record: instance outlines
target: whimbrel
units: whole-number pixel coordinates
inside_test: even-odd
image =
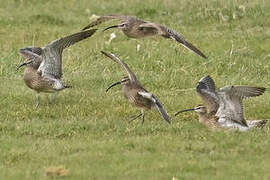
[[[142,115],[142,123],[144,123],[144,112],[145,110],[149,110],[153,107],[156,107],[164,119],[165,120],[170,124],[171,123],[171,119],[169,115],[167,113],[165,109],[159,99],[153,94],[144,89],[140,83],[137,79],[135,75],[130,69],[127,65],[127,64],[122,61],[116,56],[114,54],[102,51],[101,51],[103,54],[110,58],[114,61],[121,65],[126,71],[128,75],[128,77],[124,77],[122,80],[111,85],[106,91],[106,92],[111,88],[119,84],[123,85],[122,86],[124,96],[127,98],[130,103],[140,108],[141,108],[141,113],[137,116],[132,119],[134,119],[138,118]]]
[[[226,86],[222,88],[217,91],[213,79],[209,76],[204,76],[199,82],[197,86],[197,93],[200,95],[207,105],[207,108],[201,105],[195,107],[195,108],[183,110],[176,113],[175,116],[182,112],[189,111],[195,111],[199,116],[199,121],[211,127],[232,128],[240,129],[238,131],[245,131],[251,128],[255,127],[262,128],[269,120],[245,120],[242,100],[246,98],[252,97],[259,96],[263,94],[266,89],[262,87],[242,86]]]
[[[118,19],[122,22],[121,23],[113,26],[107,27],[107,28],[103,30],[105,31],[112,28],[118,28],[122,30],[125,35],[131,38],[143,38],[156,35],[160,35],[165,38],[169,38],[174,40],[181,44],[185,47],[191,50],[197,54],[204,58],[206,58],[206,56],[198,49],[193,45],[187,41],[186,41],[182,35],[171,29],[163,25],[161,25],[139,19],[138,18],[134,16],[113,15],[109,15],[107,16],[103,16],[99,17],[96,21],[94,21],[82,29],[85,30],[92,27],[100,24],[106,21],[114,19]]]
[[[62,90],[66,88],[72,87],[67,85],[61,80],[62,76],[62,53],[64,49],[78,42],[91,36],[95,33],[96,29],[90,29],[92,30],[83,31],[55,40],[50,43],[43,48],[37,47],[28,47],[20,50],[20,54],[25,58],[25,62],[18,67],[18,69],[23,66],[26,66],[24,73],[24,80],[26,85],[37,92],[37,102],[35,107],[38,107],[40,102],[40,92],[55,93]]]

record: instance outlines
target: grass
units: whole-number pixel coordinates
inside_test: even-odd
[[[208,74],[214,78],[218,88],[229,84],[240,85],[252,85],[270,87],[269,73],[270,2],[262,0],[246,1],[207,0],[183,1],[168,0],[100,1],[68,1],[0,0],[0,150],[0,178],[5,179],[54,179],[58,176],[62,179],[156,179],[247,179],[269,179],[270,132],[268,124],[263,130],[254,130],[244,133],[229,131],[211,131],[199,123],[195,113],[186,113],[174,118],[171,127],[162,119],[157,111],[147,112],[145,124],[142,126],[138,120],[128,124],[127,119],[140,111],[132,106],[124,99],[119,86],[105,94],[106,87],[125,76],[125,72],[116,64],[101,54],[100,50],[112,51],[130,66],[146,89],[157,95],[171,115],[181,109],[189,108],[203,102],[196,94],[195,87],[199,79]],[[34,109],[35,92],[26,87],[22,79],[23,71],[16,71],[16,66],[23,61],[17,50],[27,46],[43,46],[55,39],[78,31],[89,22],[92,14],[103,15],[116,13],[134,15],[144,19],[166,25],[180,32],[191,42],[209,56],[207,60],[203,59],[174,42],[160,38],[155,38],[136,41],[126,38],[120,31],[98,32],[92,37],[65,50],[63,54],[64,80],[75,88],[62,91],[54,104],[49,104],[49,94],[43,94],[39,109]],[[270,117],[270,96],[268,91],[262,96],[245,101],[246,119],[266,119]],[[110,38],[110,32],[115,32],[117,37],[109,45],[105,43]],[[141,51],[136,52],[137,42],[142,45]],[[106,26],[101,25],[100,29]]]

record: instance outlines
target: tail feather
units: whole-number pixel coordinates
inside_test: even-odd
[[[249,127],[262,128],[267,124],[268,120],[247,120],[247,123]]]
[[[72,86],[70,85],[64,85],[64,88],[72,88]]]

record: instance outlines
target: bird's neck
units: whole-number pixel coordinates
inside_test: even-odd
[[[209,114],[206,112],[202,112],[204,113],[200,112],[198,113],[197,113],[199,117],[199,122],[202,122],[203,123],[207,121],[208,119],[209,121]]]

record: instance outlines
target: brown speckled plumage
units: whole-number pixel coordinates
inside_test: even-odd
[[[192,109],[183,110],[176,113],[176,115],[182,112],[194,110],[199,116],[199,121],[209,126],[215,127],[228,128],[235,128],[241,131],[246,131],[253,127],[262,128],[266,124],[268,120],[246,120],[244,116],[244,112],[242,100],[246,98],[252,97],[259,96],[263,94],[266,89],[262,87],[242,86],[226,86],[217,90],[216,89],[215,84],[213,80],[210,76],[204,76],[199,82],[197,86],[197,92],[202,98],[206,102],[207,108],[203,106],[199,105]]]
[[[171,118],[170,118],[162,104],[157,97],[143,88],[137,79],[135,75],[126,64],[113,54],[102,51],[101,51],[103,54],[110,58],[114,61],[121,65],[126,71],[128,73],[128,77],[123,78],[122,80],[110,86],[106,91],[107,91],[112,87],[118,84],[122,84],[123,89],[123,93],[130,103],[140,108],[141,108],[141,114],[140,114],[133,119],[142,116],[142,124],[144,121],[144,109],[148,110],[152,108],[152,107],[156,107],[164,119],[165,120],[169,123],[171,122]]]
[[[159,35],[165,38],[173,39],[185,47],[191,50],[200,56],[204,58],[206,58],[206,56],[197,48],[186,40],[185,39],[181,34],[167,27],[162,25],[149,22],[139,19],[138,18],[134,16],[113,15],[109,15],[107,16],[102,16],[100,17],[95,21],[89,24],[82,29],[84,30],[93,27],[102,23],[113,19],[117,19],[121,21],[121,23],[117,25],[111,26],[106,28],[104,31],[109,29],[112,28],[120,28],[127,37],[139,39],[139,38],[143,38],[151,36]]]
[[[54,93],[70,87],[66,85],[62,80],[62,53],[64,49],[78,42],[91,36],[95,33],[96,29],[92,29],[90,30],[84,31],[67,36],[53,41],[47,45],[43,48],[37,47],[28,47],[20,50],[21,55],[25,58],[25,62],[18,67],[26,66],[24,73],[24,81],[27,86],[32,89],[36,91],[38,95],[36,107],[38,107],[40,101],[39,92]]]
[[[46,92],[51,93],[55,92],[55,90],[51,88],[51,86],[48,80],[42,77],[41,77],[39,73],[37,73],[37,69],[35,69],[31,66],[27,66],[25,69],[24,73],[24,77],[23,78],[26,85],[30,88],[34,90],[39,93],[40,92]]]

